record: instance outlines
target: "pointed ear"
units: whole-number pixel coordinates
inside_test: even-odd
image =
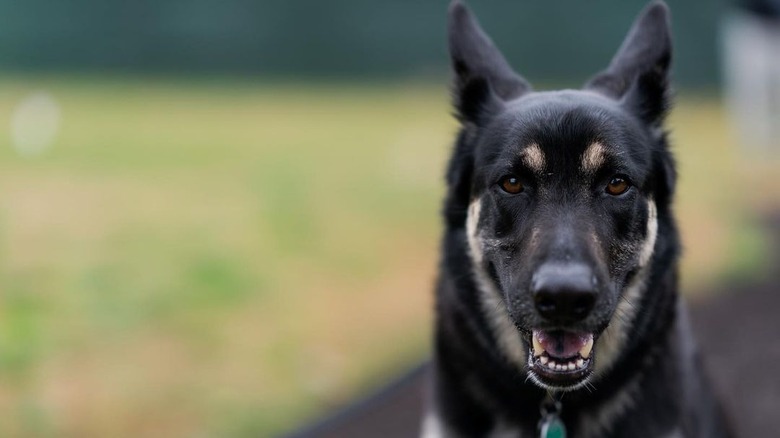
[[[512,70],[504,57],[481,28],[475,17],[460,0],[454,0],[449,7],[449,49],[455,76],[453,90],[455,107],[461,120],[479,124],[502,106],[503,102],[517,97],[531,90],[530,85]]]
[[[669,72],[672,50],[668,8],[663,1],[657,0],[645,8],[636,20],[620,48],[607,69],[596,76],[587,83],[585,88],[593,90],[612,98],[621,100],[625,106],[646,122],[652,124],[659,124],[665,114],[668,105],[669,83]]]

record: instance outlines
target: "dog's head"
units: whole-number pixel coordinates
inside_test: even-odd
[[[658,243],[658,213],[667,214],[674,184],[673,165],[662,127],[667,101],[671,46],[667,7],[661,2],[653,3],[642,12],[607,69],[590,80],[583,89],[535,93],[524,79],[514,72],[466,7],[457,0],[450,7],[449,45],[455,74],[454,101],[462,126],[448,175],[449,191],[446,212],[449,227],[464,229],[484,308],[507,355],[527,368],[531,378],[543,387],[568,390],[582,386],[593,373],[608,369],[631,334],[631,323]]]

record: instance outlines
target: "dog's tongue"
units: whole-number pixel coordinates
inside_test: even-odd
[[[557,358],[570,358],[576,356],[580,351],[594,336],[588,333],[575,333],[557,330],[553,331],[534,330],[533,335],[550,357]]]

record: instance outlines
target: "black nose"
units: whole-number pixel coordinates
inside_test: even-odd
[[[596,279],[592,271],[587,265],[578,263],[572,264],[566,264],[544,263],[534,275],[531,286],[536,308],[541,316],[551,321],[562,323],[579,321],[588,316],[595,304],[597,297]]]

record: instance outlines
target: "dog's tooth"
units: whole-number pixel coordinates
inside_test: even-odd
[[[563,371],[564,367],[565,366],[561,364],[557,364],[556,366],[556,370],[559,371]]]
[[[582,358],[578,358],[576,362],[576,364],[578,368],[582,368],[584,365],[584,360]]]
[[[582,357],[587,359],[590,355],[593,347],[593,338],[591,337],[582,348],[579,352],[579,353]]]
[[[548,363],[549,359],[547,356],[543,355],[539,358],[540,361],[543,365]]]
[[[554,370],[555,368],[556,370],[556,363],[552,360],[551,359],[547,365],[547,367]]]
[[[569,371],[573,371],[575,368],[575,364],[570,362],[568,365],[568,369]]]
[[[545,351],[537,337],[535,333],[532,337],[532,341],[534,353],[534,356],[541,356],[544,352]]]

